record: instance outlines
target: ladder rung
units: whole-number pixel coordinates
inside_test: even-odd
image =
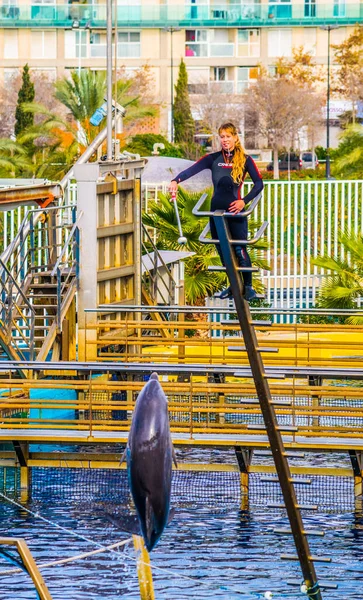
[[[276,406],[292,406],[292,402],[290,401],[276,400],[274,400],[270,402],[271,405]],[[260,403],[258,399],[242,399],[238,402],[241,404],[247,404],[260,405]]]
[[[321,589],[338,589],[338,585],[336,584],[334,584],[322,582],[319,580],[318,584]],[[301,586],[301,581],[290,580],[286,580],[286,582],[288,585],[292,585]]]
[[[259,268],[255,267],[238,267],[237,266],[236,271],[243,272],[259,272],[260,270]],[[209,265],[207,269],[208,271],[221,272],[225,272],[226,268],[222,266],[216,265]]]
[[[271,405],[276,406],[292,406],[292,402],[290,401],[276,400],[272,400],[270,403]]]
[[[313,562],[322,562],[329,563],[333,561],[330,557],[312,556],[308,556],[309,560]],[[297,556],[293,555],[285,554],[287,555],[282,555],[279,557],[283,560],[285,560],[298,561],[299,559]]]
[[[275,426],[278,431],[294,432],[298,432],[298,428],[293,426],[286,426],[282,425],[280,426]],[[248,429],[263,430],[267,430],[266,429],[265,425],[255,424],[257,425],[248,425],[247,428]]]
[[[265,347],[257,347],[254,349],[258,352],[263,353],[261,352],[277,353],[279,352],[279,348]],[[241,347],[237,346],[236,346],[227,347],[229,351],[234,351],[247,352],[246,347],[242,346]]]
[[[294,506],[297,507],[295,508],[302,510],[317,510],[319,506],[315,505],[300,505],[298,504]],[[270,508],[286,508],[285,504],[277,503],[269,503],[266,505]]]
[[[267,327],[272,325],[272,321],[268,320],[253,320],[249,322],[251,323],[250,324],[254,326],[265,326]],[[223,325],[240,325],[240,324],[239,320],[235,319],[227,320],[224,319],[219,322]]]
[[[289,481],[294,484],[300,484],[311,485],[311,480],[300,478],[289,478]],[[279,483],[279,479],[276,477],[264,477],[260,479],[261,482],[278,483]]]
[[[305,453],[301,453],[292,451],[287,451],[283,452],[283,455],[289,458],[305,458]]]
[[[322,531],[316,530],[304,530],[301,532],[305,535],[307,535],[323,537],[326,534]],[[274,533],[283,534],[290,534],[291,536],[292,532],[291,529],[283,529],[277,528],[273,530]]]
[[[284,379],[287,377],[283,374],[277,373],[263,373],[263,377],[267,379]],[[235,371],[233,374],[234,377],[240,377],[245,378],[250,377],[253,375],[245,372],[239,371]]]

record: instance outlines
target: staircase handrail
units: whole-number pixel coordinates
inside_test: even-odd
[[[0,257],[0,266],[6,273],[11,283],[16,289],[22,300],[25,305],[30,312],[29,344],[30,355],[34,360],[34,338],[35,316],[35,312],[34,308],[27,298],[23,291],[2,259]],[[8,296],[8,311],[9,315],[12,315],[14,310],[18,310],[18,308],[14,306],[13,297],[10,293]],[[9,327],[13,319],[9,320]],[[0,278],[1,283],[3,278]],[[24,315],[21,316],[24,318]]]
[[[173,287],[178,287],[176,282],[170,270],[152,239],[144,224],[142,224],[142,229],[144,233],[148,239],[153,249],[156,260],[155,264],[157,269],[158,262],[160,261],[160,266],[164,267],[168,275],[169,280],[169,284],[164,280],[163,276],[159,273],[159,277],[167,289],[168,289],[171,282],[175,286]],[[146,250],[148,256],[150,253],[146,247],[144,243],[141,244]],[[162,297],[165,302],[165,299],[162,295]],[[141,256],[141,261],[143,258]]]
[[[83,211],[81,211],[73,225],[71,230],[66,241],[65,242],[60,255],[59,256],[56,262],[52,271],[51,272],[51,276],[55,276],[57,274],[57,270],[60,269],[60,266],[63,258],[75,234],[76,229],[78,229],[78,224],[83,214]]]
[[[222,216],[232,218],[239,217],[246,217],[250,215],[255,209],[262,197],[262,192],[260,192],[253,200],[248,203],[249,207],[245,210],[242,211],[236,215],[227,211],[224,212]],[[207,194],[205,192],[200,198],[194,207],[192,211],[193,215],[197,216],[214,217],[214,211],[201,211],[200,208],[204,203],[207,198]]]

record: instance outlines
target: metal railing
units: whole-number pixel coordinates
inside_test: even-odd
[[[310,307],[315,304],[318,290],[325,272],[323,268],[312,265],[312,259],[323,254],[344,258],[344,249],[339,242],[339,231],[346,229],[363,234],[363,180],[357,180],[309,180],[307,181],[266,181],[263,193],[254,214],[257,222],[268,221],[270,225],[266,232],[267,249],[261,253],[271,267],[271,271],[261,271],[261,278],[266,290],[266,298],[275,308]],[[143,210],[148,211],[148,202],[155,201],[159,192],[166,193],[169,182],[163,182],[153,185],[143,184]],[[251,189],[251,183],[244,183],[243,195]]]
[[[178,285],[173,277],[170,269],[157,248],[146,227],[142,224],[142,255],[141,259],[143,272],[143,280],[145,288],[149,293],[150,297],[154,304],[162,303],[168,305],[174,305],[176,302],[175,292]]]
[[[310,25],[324,23],[355,24],[361,17],[361,5],[356,2],[345,3],[344,10],[337,10],[333,3],[317,4],[316,11],[309,11],[303,2],[296,3],[248,4],[231,4],[227,2],[207,2],[203,4],[189,3],[144,5],[140,2],[133,4],[118,4],[118,26],[139,27],[164,27],[168,25],[186,27],[197,26],[226,27],[226,22],[230,27],[243,26],[272,26],[281,24],[288,25],[305,23]],[[92,27],[106,27],[106,3],[98,4],[34,4],[4,7],[0,14],[0,23],[2,27],[28,27],[35,21],[45,26],[62,27],[71,26],[73,21],[77,21],[81,26],[87,23]]]
[[[58,331],[61,329],[63,299],[74,283],[78,290],[79,282],[79,270],[80,238],[80,233],[78,223],[83,213],[81,212],[76,220],[76,210],[74,206],[72,210],[73,225],[68,237],[63,246],[60,254],[51,273],[51,277],[56,277],[57,283],[57,307],[56,318]]]
[[[4,351],[11,347],[10,355],[14,353],[21,359],[30,360],[34,360],[35,356],[34,336],[35,318],[34,308],[30,303],[18,283],[2,260],[0,258],[0,306],[1,342]]]

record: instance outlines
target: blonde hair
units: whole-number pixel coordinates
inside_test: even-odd
[[[241,144],[240,140],[238,136],[238,132],[234,124],[229,122],[219,126],[218,133],[220,136],[222,131],[226,131],[237,137],[237,139],[235,143],[234,154],[232,161],[233,166],[231,174],[232,178],[234,182],[239,184],[242,182],[243,178],[244,169],[246,161],[246,155],[244,149]]]

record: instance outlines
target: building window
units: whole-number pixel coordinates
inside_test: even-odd
[[[316,0],[305,0],[304,9],[304,16],[307,17],[315,17],[316,15]]]
[[[237,93],[242,93],[255,84],[258,78],[259,72],[259,67],[238,67],[237,79]]]
[[[268,12],[268,18],[270,19],[277,18],[282,19],[287,18],[291,18],[292,14],[292,9],[291,0],[277,0],[269,3]]]
[[[19,18],[20,11],[19,9],[17,0],[4,0],[2,1],[1,10],[1,16],[4,17],[13,19],[15,18]]]
[[[334,8],[333,15],[336,17],[344,17],[346,14],[346,7],[345,0],[334,0]]]
[[[187,56],[208,57],[208,30],[186,30],[186,44],[185,55]]]
[[[185,0],[185,4],[186,16],[188,18],[195,19],[208,18],[209,14],[209,0]]]
[[[304,28],[303,33],[304,45],[303,43],[304,51],[309,53],[311,56],[315,56],[316,54],[317,29],[316,28],[312,28],[308,27],[310,28]]]
[[[88,38],[88,31],[78,29],[78,30],[65,31],[65,59],[82,58],[87,58],[88,54],[87,52]],[[106,56],[106,54],[103,55]]]
[[[268,29],[268,57],[282,57],[280,56],[288,57],[292,56],[292,29]]]
[[[208,67],[203,68],[188,68],[188,90],[190,94],[208,94],[208,89],[209,83],[210,71]]]
[[[213,93],[217,93],[234,94],[234,81],[228,79],[228,67],[212,67],[211,72],[211,79],[209,83],[209,91]]]
[[[106,34],[96,33],[91,33],[90,38],[90,58],[105,58],[107,53],[106,48]]]
[[[4,38],[4,59],[11,59],[18,58],[18,31],[13,29],[9,30],[5,29],[3,32]]]
[[[133,58],[140,57],[141,55],[140,32],[118,32],[118,36],[117,53],[119,57]]]
[[[32,19],[39,19],[54,20],[56,16],[56,11],[55,0],[33,0],[31,7],[31,15]]]
[[[57,46],[56,31],[31,31],[31,58],[42,58],[53,59],[57,58]]]
[[[260,57],[260,31],[257,29],[238,29],[238,56],[251,57]]]

